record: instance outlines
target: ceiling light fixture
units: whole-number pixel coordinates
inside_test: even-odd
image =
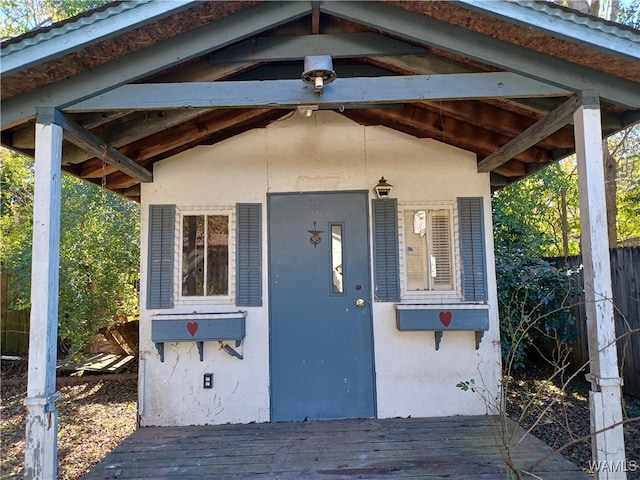
[[[306,56],[304,60],[304,71],[302,75],[302,80],[306,83],[314,86],[314,93],[317,95],[323,95],[324,86],[332,82],[336,79],[336,73],[333,69],[332,58],[330,55],[317,55],[315,56]]]
[[[301,117],[306,118],[308,118],[312,116],[313,111],[319,110],[318,109],[318,105],[301,105],[297,107],[297,110]]]

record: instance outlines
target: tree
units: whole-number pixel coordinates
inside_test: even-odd
[[[67,352],[75,354],[82,351],[101,326],[108,327],[137,316],[139,267],[139,205],[133,202],[101,189],[97,186],[64,174],[62,179],[59,314],[59,338],[61,347]],[[33,213],[33,162],[28,157],[3,149],[0,153],[0,184],[2,188],[2,205],[0,221],[0,235],[2,239],[0,262],[11,277],[9,301],[12,309],[28,309],[30,301],[31,237]]]
[[[59,338],[61,346],[70,353],[81,352],[100,327],[107,326],[136,316],[138,303],[139,225],[139,205],[65,174],[62,178],[59,320]],[[2,149],[0,155],[1,214],[0,219],[0,264],[11,276],[9,301],[12,309],[28,309],[30,302],[31,241],[33,213],[33,161],[17,153]],[[0,33],[3,38],[9,38],[72,16],[107,3],[103,0],[0,0]]]
[[[64,174],[62,191],[60,294],[59,292],[60,312],[59,338],[72,353],[82,351],[100,327],[108,327],[118,322],[124,322],[137,316],[138,311],[139,249],[139,204],[117,196],[98,187]]]
[[[605,178],[605,191],[609,245],[611,249],[617,246],[619,237],[618,232],[618,203],[618,186],[619,160],[615,153],[619,147],[615,140],[621,136],[615,136],[604,144],[603,159]],[[587,14],[594,16],[599,16],[605,19],[618,22],[636,28],[640,27],[640,4],[636,2],[622,2],[618,0],[556,0],[556,3],[573,8]]]
[[[29,292],[24,290],[24,285],[28,285],[30,278],[30,272],[22,266],[31,264],[31,245],[33,210],[33,167],[32,162],[28,162],[24,156],[2,149],[0,153],[0,263],[3,272],[11,273],[12,281],[9,285],[9,303],[12,309],[21,310],[29,307]]]

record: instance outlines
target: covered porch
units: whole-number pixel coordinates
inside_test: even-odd
[[[159,479],[215,479],[250,478],[287,480],[312,479],[370,479],[374,478],[415,479],[444,478],[484,480],[509,478],[506,470],[503,434],[500,428],[500,417],[482,416],[465,417],[370,419],[264,423],[207,426],[167,427],[146,427],[137,430],[85,476],[85,480],[148,478]],[[529,434],[516,446],[525,431],[508,422],[506,431],[509,436],[514,430],[512,458],[515,466],[527,473],[522,477],[561,480],[575,480],[591,478],[575,465],[560,455],[551,456],[539,466],[532,466],[550,452],[550,447]]]

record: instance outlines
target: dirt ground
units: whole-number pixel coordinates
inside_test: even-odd
[[[136,396],[137,382],[129,376],[127,380],[112,380],[92,381],[87,377],[83,383],[58,387],[63,396],[57,404],[60,418],[59,445],[59,480],[77,480],[136,429]],[[555,449],[589,432],[588,384],[581,379],[571,383],[563,393],[556,383],[547,381],[551,372],[537,366],[528,365],[524,370],[517,372],[508,395],[507,413],[514,420],[524,412],[521,424],[526,428],[538,419],[540,411],[553,400],[554,405],[532,433]],[[0,479],[22,479],[24,448],[25,410],[22,404],[26,391],[26,384],[11,385],[10,380],[25,379],[26,363],[2,361],[1,409],[0,414],[1,457]],[[628,480],[640,479],[640,421],[625,425],[625,433],[629,465]],[[590,442],[585,441],[566,449],[563,454],[586,470],[591,456]],[[640,416],[640,399],[625,395],[625,413],[628,418]],[[535,401],[531,402],[536,392],[540,392]]]
[[[137,419],[137,381],[129,375],[126,380],[92,381],[91,377],[86,377],[83,383],[58,387],[63,397],[56,404],[59,411],[59,476],[60,480],[77,480],[135,430]],[[0,415],[1,459],[0,476],[1,480],[12,479],[21,479],[24,459],[25,409],[22,403],[26,395],[26,384],[12,385],[5,381],[24,378],[26,373],[26,362],[10,362],[2,361],[1,406]]]

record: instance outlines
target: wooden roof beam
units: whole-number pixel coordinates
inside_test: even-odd
[[[544,118],[527,129],[517,137],[512,140],[478,163],[478,172],[489,172],[502,165],[539,142],[564,126],[572,119],[573,114],[580,105],[580,101],[577,96],[573,96],[559,107],[550,113]]]
[[[411,43],[433,47],[483,63],[555,85],[575,92],[596,86],[603,100],[614,104],[633,109],[640,107],[639,84],[635,82],[539,52],[535,52],[523,47],[416,13],[382,2],[365,2],[332,1],[321,3],[321,9],[323,13],[347,20],[356,22]]]
[[[442,113],[462,121],[467,122],[509,137],[515,137],[538,120],[539,116],[530,117],[504,109],[499,108],[490,103],[479,101],[443,101],[439,102],[423,102],[419,105],[437,113]],[[572,127],[564,127],[541,141],[538,145],[548,149],[561,148],[573,148],[574,143]]]
[[[153,182],[153,176],[151,172],[124,155],[98,137],[83,128],[69,119],[56,109],[45,108],[37,110],[39,114],[51,115],[54,123],[62,127],[64,131],[64,138],[74,144],[90,152],[97,157],[121,171],[141,182]]]
[[[8,99],[3,101],[1,122],[2,129],[10,128],[35,115],[35,105],[47,105],[62,107],[93,96],[97,92],[104,92],[123,84],[132,82],[188,61],[197,57],[225,47],[236,41],[243,40],[259,33],[307,15],[312,10],[308,2],[265,2],[217,21],[200,27],[136,52],[127,55],[46,86]]]
[[[399,55],[423,55],[427,52],[424,47],[419,47],[371,32],[361,32],[357,33],[265,36],[254,38],[211,54],[208,59],[212,64],[225,63],[266,62],[298,60],[302,61],[307,56],[313,55],[330,54],[333,59],[376,56]]]
[[[215,131],[225,130],[234,127],[239,124],[256,119],[270,111],[268,110],[259,110],[218,110],[213,112],[209,111],[208,115],[194,121],[185,121],[166,130],[155,132],[153,136],[147,138],[142,146],[136,143],[132,143],[122,148],[122,151],[136,157],[147,159],[158,156],[175,149],[187,141],[190,143],[197,142],[210,135]],[[109,175],[118,171],[112,166],[103,167],[100,157],[82,163],[80,173],[81,178],[99,178],[105,174]],[[122,188],[119,183],[118,188]]]
[[[339,108],[365,104],[410,103],[428,100],[441,100],[481,98],[503,98],[561,96],[570,95],[570,91],[516,74],[505,72],[484,73],[348,78],[338,78],[324,89],[323,96],[314,95],[312,89],[300,80],[231,81],[151,84],[128,84],[64,108],[65,112],[81,112],[115,110],[152,110],[172,108],[279,108],[288,109],[311,103],[324,107]]]
[[[485,155],[492,151],[496,144],[502,144],[508,142],[511,138],[490,131],[431,111],[414,105],[408,105],[400,109],[396,108],[356,110],[347,110],[342,114],[356,121],[365,121],[371,124],[377,124],[387,126],[421,138],[431,138],[475,153],[480,156]],[[548,151],[534,147],[522,152],[516,159],[524,163],[533,163],[551,161]]]

